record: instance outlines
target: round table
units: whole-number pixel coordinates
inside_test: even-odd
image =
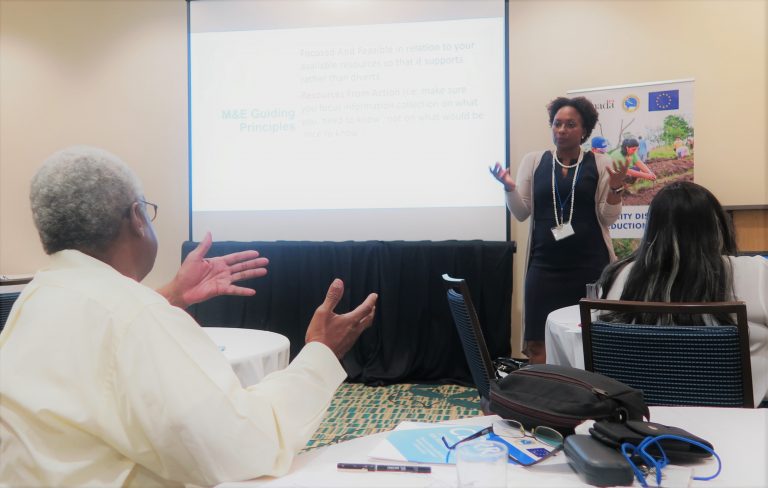
[[[584,360],[582,340],[582,334],[579,304],[555,310],[549,314],[546,321],[545,336],[546,362],[550,364],[569,366],[584,369]]]
[[[270,373],[287,367],[290,357],[290,341],[284,336],[273,332],[254,329],[211,327],[203,327],[203,329],[220,349],[232,366],[243,387],[247,387],[257,383],[265,376]]]

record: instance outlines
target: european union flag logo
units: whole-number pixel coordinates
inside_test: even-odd
[[[650,92],[649,95],[648,111],[659,111],[679,109],[679,90],[664,90],[666,91]]]

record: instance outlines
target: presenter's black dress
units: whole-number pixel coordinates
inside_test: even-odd
[[[579,299],[585,297],[585,284],[597,281],[603,269],[609,262],[609,254],[596,213],[596,198],[599,176],[593,152],[586,152],[579,167],[575,189],[575,198],[572,224],[575,234],[556,242],[551,230],[556,225],[553,207],[552,172],[553,159],[551,151],[546,151],[533,176],[533,197],[534,211],[531,222],[533,226],[529,261],[525,284],[525,325],[524,340],[543,342],[547,315],[553,310],[578,303]],[[565,221],[568,221],[571,204],[571,191],[575,169],[569,169],[567,176],[563,176],[561,167],[557,164],[555,169],[556,187]]]

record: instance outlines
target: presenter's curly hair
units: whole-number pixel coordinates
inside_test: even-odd
[[[620,272],[627,264],[632,263],[620,299],[625,300],[667,302],[709,302],[733,300],[733,279],[730,261],[724,256],[737,255],[735,236],[729,220],[715,196],[705,188],[692,182],[674,182],[665,187],[655,196],[650,205],[645,233],[637,250],[629,256],[606,267],[599,282],[605,296]],[[618,313],[609,315],[610,320],[631,323],[634,319],[641,323],[652,323],[688,325],[712,323],[712,316],[640,316]],[[732,323],[732,318],[726,316],[714,318],[720,323]]]
[[[547,106],[550,127],[552,124],[556,114],[560,109],[566,106],[572,107],[578,111],[582,118],[585,134],[580,141],[584,143],[590,136],[598,120],[598,113],[591,101],[584,97],[575,97],[573,98],[559,97],[551,101]]]
[[[141,185],[132,171],[117,157],[103,150],[85,146],[74,146],[61,151],[48,158],[31,181],[30,200],[34,221],[46,253],[51,254],[68,248],[87,252],[103,252],[118,236],[122,221],[132,203],[142,198]]]

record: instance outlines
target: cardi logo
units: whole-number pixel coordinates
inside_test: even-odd
[[[593,102],[594,105],[597,110],[606,110],[613,109],[615,106],[615,100],[613,99],[607,99],[602,102]]]
[[[635,95],[627,95],[622,102],[622,108],[627,112],[631,113],[635,111],[639,108],[639,98]]]

